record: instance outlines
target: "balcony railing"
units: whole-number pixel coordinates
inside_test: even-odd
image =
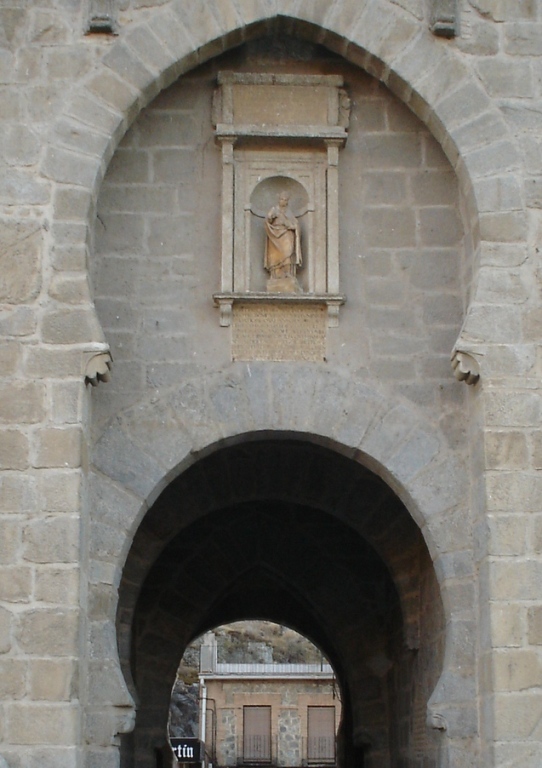
[[[270,676],[298,676],[302,677],[307,676],[311,677],[313,676],[332,677],[334,673],[332,667],[326,663],[306,664],[282,663],[216,663],[210,671],[213,675],[236,676],[251,676],[255,677]]]
[[[277,739],[267,734],[251,734],[239,739],[238,744],[238,756],[237,761],[238,765],[277,765]]]
[[[237,757],[236,762],[238,766],[288,766],[294,768],[298,766],[332,766],[336,764],[336,737],[325,736],[301,737],[288,742],[280,740],[275,736],[253,734],[238,738],[237,743]]]
[[[334,737],[324,736],[312,736],[307,738],[306,743],[306,754],[307,764],[311,765],[334,764],[336,757],[336,741]]]
[[[270,663],[226,663],[218,662],[217,645],[215,641],[211,644],[203,644],[200,649],[200,674],[204,677],[214,676],[277,677],[311,677],[315,676],[324,678],[333,677],[334,673],[332,668],[323,656],[318,663],[280,663],[276,662]]]

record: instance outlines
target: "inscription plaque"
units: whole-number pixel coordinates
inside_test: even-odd
[[[235,303],[233,310],[232,339],[232,359],[238,361],[311,361],[320,362],[325,359],[327,309],[325,305],[315,305],[293,304],[288,306],[269,303],[247,304]]]

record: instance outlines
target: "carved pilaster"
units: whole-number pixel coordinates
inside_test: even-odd
[[[457,33],[457,0],[432,0],[431,30],[435,35],[447,38],[455,37]]]

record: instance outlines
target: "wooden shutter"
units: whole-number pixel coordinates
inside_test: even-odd
[[[271,706],[245,706],[243,709],[244,720],[243,739],[243,757],[245,762],[256,763],[267,763],[271,762]]]
[[[331,706],[308,706],[308,732],[307,757],[309,762],[335,762],[335,707]]]

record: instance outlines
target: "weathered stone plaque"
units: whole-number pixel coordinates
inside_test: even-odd
[[[239,361],[313,361],[320,362],[325,359],[327,309],[325,305],[293,304],[289,305],[268,303],[236,303],[233,310],[232,339],[232,359]]]

